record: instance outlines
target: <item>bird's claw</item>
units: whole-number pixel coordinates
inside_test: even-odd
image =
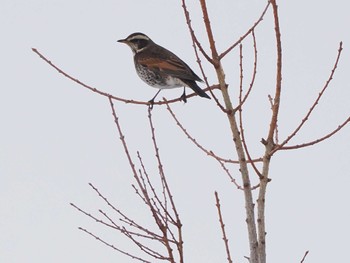
[[[185,92],[185,87],[182,95],[181,95],[179,99],[185,103],[187,103],[186,93]]]
[[[152,99],[148,101],[148,106],[151,111],[153,108],[154,103],[154,99]]]

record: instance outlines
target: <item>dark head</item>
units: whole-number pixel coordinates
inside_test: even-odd
[[[134,54],[135,54],[145,49],[149,44],[153,43],[153,41],[146,35],[142,33],[133,33],[126,38],[124,39],[118,40],[118,42],[127,44],[132,50]]]

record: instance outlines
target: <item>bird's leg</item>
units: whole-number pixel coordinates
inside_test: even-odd
[[[154,101],[157,96],[161,90],[160,88],[152,99],[148,101],[150,109],[152,109],[154,104]]]
[[[185,90],[185,86],[184,89],[183,93],[180,98],[180,100],[182,100],[185,104],[187,101]]]

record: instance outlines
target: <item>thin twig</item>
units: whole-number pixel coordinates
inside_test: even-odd
[[[285,145],[296,135],[306,122],[317,105],[320,100],[322,96],[329,86],[330,83],[333,78],[339,62],[342,50],[343,50],[342,46],[342,42],[340,42],[336,59],[333,67],[331,71],[331,73],[322,89],[319,93],[315,101],[309,110],[306,115],[302,120],[301,122],[296,128],[282,143],[278,145],[272,150],[270,154],[272,155],[273,154],[280,149]]]
[[[153,262],[149,261],[146,260],[131,254],[122,250],[107,242],[102,239],[94,234],[85,229],[81,227],[79,227],[79,231],[80,230],[86,233],[95,238],[95,239],[117,251],[133,259],[135,259],[145,263],[151,263]]]
[[[121,129],[120,123],[119,122],[119,118],[117,117],[113,102],[111,98],[109,96],[109,100],[112,111],[112,114],[114,118],[114,122],[116,123],[117,129],[120,136],[120,141],[121,139],[124,149],[124,151],[126,154],[135,179],[137,182],[146,200],[147,204],[148,205],[157,224],[160,229],[162,224],[160,223],[155,210],[151,203],[150,197],[149,197],[147,192],[143,187],[135,167],[135,165],[133,162],[126,143],[125,138]]]
[[[143,169],[143,173],[146,177],[148,184],[152,192],[154,197],[157,201],[157,202],[161,207],[163,212],[167,214],[167,215],[170,219],[173,225],[174,224],[175,226],[176,222],[175,220],[169,212],[165,207],[158,196],[158,195],[155,190],[155,189],[151,183],[149,176],[146,170],[142,159],[139,152],[137,152],[138,157],[142,168]]]
[[[266,192],[268,183],[270,180],[268,177],[269,174],[270,162],[271,157],[270,152],[274,146],[274,136],[277,126],[280,104],[282,84],[282,50],[281,35],[279,21],[278,8],[276,0],[269,0],[272,6],[275,30],[276,46],[277,55],[276,64],[276,84],[273,104],[272,107],[272,113],[268,135],[266,140],[264,158],[262,170],[262,176],[260,180],[260,185],[257,203],[258,205],[257,211],[258,235],[258,245],[259,263],[266,263],[266,222],[265,216]]]
[[[182,0],[182,7],[185,15],[186,21],[187,24],[191,35],[192,40],[194,43],[195,44],[194,47],[194,49],[197,45],[200,51],[207,60],[212,64],[213,64],[213,61],[209,56],[204,50],[201,44],[198,40],[195,34],[193,27],[192,27],[190,15],[188,9],[187,11],[187,6],[185,0]]]
[[[142,186],[141,187],[139,183],[139,188],[136,187],[138,186],[133,185],[134,190],[135,190],[137,195],[141,198],[147,207],[152,207],[151,212],[155,214],[164,224],[165,222],[163,214],[163,209],[159,208],[159,204],[163,208],[163,206],[157,195],[155,191],[152,191],[153,195],[153,197],[149,194],[148,185],[151,189],[155,190],[154,189],[143,164],[139,152],[137,152],[139,160],[141,160],[141,165],[143,169],[143,173],[142,173],[140,169],[139,170],[139,174],[138,179]],[[143,175],[143,174],[146,174],[146,180]]]
[[[137,172],[135,168],[135,165],[132,159],[130,154],[126,143],[124,134],[123,133],[119,122],[119,118],[117,117],[113,102],[111,97],[108,97],[114,120],[115,123],[118,131],[119,137],[122,143],[124,150],[125,153],[129,162],[129,164],[132,170],[135,179],[136,177],[137,179]]]
[[[273,143],[273,136],[275,132],[278,120],[278,117],[280,105],[281,92],[282,84],[282,51],[281,36],[279,23],[278,12],[278,8],[276,3],[275,0],[271,0],[270,3],[272,4],[273,8],[275,27],[276,44],[277,54],[277,58],[276,81],[276,85],[274,98],[273,105],[272,115],[271,119],[270,126],[267,138],[267,142],[269,143]]]
[[[331,132],[322,137],[315,140],[309,142],[291,146],[284,146],[281,148],[278,149],[280,150],[291,150],[298,149],[314,145],[323,141],[333,136],[334,135],[347,125],[350,121],[350,117],[348,117],[344,122]]]
[[[80,212],[94,220],[96,222],[106,226],[114,229],[119,230],[117,226],[116,228],[113,223],[112,225],[107,223],[100,219],[85,211],[74,204],[72,203],[70,203],[70,205]]]
[[[244,149],[250,164],[258,176],[261,178],[262,176],[260,172],[257,168],[254,162],[252,162],[251,156],[248,149],[247,143],[245,137],[243,125],[243,108],[241,107],[239,107],[239,124],[242,141]],[[243,91],[243,46],[244,45],[240,44],[240,60],[239,64],[240,70],[240,78],[239,105],[242,105],[243,103],[242,95]]]
[[[180,122],[173,111],[172,110],[169,105],[167,105],[167,109],[173,118],[177,125],[192,142],[201,150],[206,154],[222,162],[227,163],[239,164],[239,160],[235,160],[223,158],[214,153],[213,151],[205,149],[200,143],[198,143],[196,139],[192,137]],[[252,162],[262,162],[262,158],[255,158],[257,159],[252,159]],[[167,101],[164,97],[163,100]]]
[[[218,79],[225,106],[227,116],[232,134],[232,139],[234,143],[239,162],[239,166],[242,179],[245,202],[246,219],[248,234],[250,253],[250,258],[253,263],[259,263],[257,232],[255,218],[254,204],[248,167],[247,166],[247,161],[243,147],[236,119],[235,117],[231,99],[228,90],[228,86],[225,79],[225,73],[219,57],[215,43],[208,12],[205,0],[200,0],[203,17],[208,39],[212,53],[213,62],[217,78]]]
[[[178,214],[174,200],[164,173],[163,166],[160,157],[159,148],[156,141],[155,130],[152,118],[151,111],[151,107],[148,110],[148,115],[152,138],[155,154],[158,164],[158,168],[163,187],[163,191],[165,200],[169,199],[171,206],[176,218],[176,225],[178,232],[178,236],[179,240],[176,242],[179,256],[180,263],[184,263],[183,252],[182,227],[182,225],[179,214]],[[170,227],[166,224],[162,231],[164,236],[164,243],[162,243],[166,246],[169,256],[169,258],[173,260],[173,250],[168,242],[167,231]]]
[[[204,152],[209,156],[213,157],[216,161],[218,161],[220,165],[223,169],[230,179],[230,180],[237,188],[238,189],[243,190],[243,187],[238,184],[236,180],[233,177],[228,169],[225,165],[225,163],[234,163],[238,164],[240,162],[228,159],[224,159],[220,157],[213,153],[213,151],[209,151],[202,146],[202,145],[198,143],[196,139],[195,139],[191,136],[180,122],[173,111],[172,110],[168,104],[167,109],[177,124],[187,137],[189,139],[200,149]],[[256,159],[250,161],[255,162],[257,162],[262,160]]]
[[[244,76],[243,71],[243,44],[240,44],[239,47],[239,62],[240,74],[239,91],[239,105],[243,104],[242,103],[243,84],[243,80]],[[241,110],[241,107],[240,108]]]
[[[156,224],[161,232],[163,236],[162,237],[162,243],[166,248],[168,253],[168,257],[167,259],[171,262],[175,262],[172,249],[169,242],[170,242],[167,236],[167,229],[163,223],[162,218],[158,213],[157,209],[153,206],[153,202],[147,191],[143,186],[143,184],[139,177],[134,164],[132,160],[120,125],[119,120],[116,113],[112,99],[109,96],[109,102],[112,110],[112,114],[114,118],[114,122],[116,123],[117,129],[124,148],[124,152],[125,152],[129,161],[130,166],[134,175],[134,177],[137,182],[139,187],[142,192],[145,201],[147,205],[151,212]],[[136,240],[133,239],[132,236],[127,236],[134,241],[135,245]],[[146,247],[146,250],[142,250],[147,253],[148,249],[151,249]],[[176,211],[175,209],[175,213],[178,219],[179,218]],[[162,165],[159,158],[158,164]],[[152,133],[154,131],[151,129]],[[154,144],[156,142],[153,140]],[[155,145],[156,149],[158,147]],[[172,196],[171,199],[172,201]]]
[[[230,263],[232,263],[233,262],[231,257],[230,252],[228,241],[225,229],[225,226],[222,215],[220,201],[218,195],[219,194],[215,191],[216,206],[218,211],[219,220],[222,232],[223,238],[224,243],[227,257],[227,261]]]
[[[156,235],[155,233],[149,234],[150,231],[147,231],[147,234],[144,234],[137,232],[132,231],[128,229],[127,230],[125,226],[120,226],[115,223],[112,218],[107,215],[107,213],[106,213],[101,210],[99,210],[100,213],[109,220],[112,224],[116,226],[116,227],[120,232],[128,237],[130,236],[128,235],[135,236],[146,239],[156,241],[162,241],[161,237]],[[131,223],[124,221],[122,218],[120,221],[127,224],[132,227],[136,227],[135,226],[130,224]],[[143,230],[141,229],[137,227],[138,230]]]
[[[270,2],[269,0],[261,15],[259,18],[249,30],[243,35],[232,45],[225,51],[219,55],[219,58],[220,60],[225,56],[234,48],[244,40],[257,26],[263,19],[265,14],[267,11],[270,4]]]
[[[254,52],[254,62],[252,78],[250,83],[249,88],[243,98],[239,104],[234,110],[235,111],[236,111],[241,108],[242,108],[243,105],[248,98],[251,92],[254,85],[257,72],[257,60],[258,62],[257,49],[256,39],[255,34],[253,29],[252,33]]]
[[[116,212],[121,216],[120,221],[121,221],[129,225],[130,226],[135,228],[144,232],[152,238],[157,239],[161,239],[161,236],[143,227],[139,224],[137,223],[120,210],[118,209],[111,203],[109,201],[93,184],[89,183],[90,186],[98,195],[110,208]]]
[[[98,89],[84,83],[76,78],[73,77],[67,73],[57,66],[47,58],[35,48],[32,48],[32,51],[35,53],[43,60],[61,74],[65,77],[69,79],[87,89],[88,89],[93,92],[108,98],[126,103],[126,104],[143,105],[149,106],[150,105],[148,101],[138,101],[130,99],[126,99],[119,97],[114,96],[106,92],[104,92]],[[207,91],[218,88],[218,86],[214,84],[211,88],[208,84],[208,87],[202,90]],[[174,103],[180,101],[182,101],[182,98],[175,98],[177,99],[172,99],[167,102],[168,103]],[[196,93],[192,93],[187,95],[186,94],[186,99],[192,98],[193,97],[198,95]],[[166,103],[163,101],[157,101],[152,104],[155,105],[161,105]]]
[[[126,230],[125,231],[126,235],[136,246],[140,248],[140,250],[152,257],[157,259],[161,259],[166,260],[170,258],[168,258],[147,246],[142,243],[135,238]]]
[[[193,46],[196,58],[197,58],[197,63],[198,63],[204,80],[207,86],[208,87],[209,87],[209,83],[203,68],[196,46],[198,46],[199,49],[207,60],[213,65],[213,61],[207,54],[203,49],[200,42],[198,40],[196,36],[192,26],[189,12],[187,8],[185,0],[182,0],[182,5],[184,12],[187,24],[192,38]],[[226,113],[224,106],[220,103],[218,99],[213,92],[213,89],[209,89],[210,92],[216,103],[222,111]]]
[[[278,124],[277,122],[275,129],[275,134],[274,141],[275,139],[274,143],[277,144],[278,144],[279,140],[279,135],[278,137],[279,132],[278,128]],[[269,93],[268,98],[271,108],[271,110],[272,112],[274,107],[273,106],[274,104],[272,96]]]

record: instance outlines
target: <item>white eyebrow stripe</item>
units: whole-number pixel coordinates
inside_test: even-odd
[[[134,36],[128,39],[130,41],[136,39],[150,40],[147,36],[141,35],[138,35]]]

